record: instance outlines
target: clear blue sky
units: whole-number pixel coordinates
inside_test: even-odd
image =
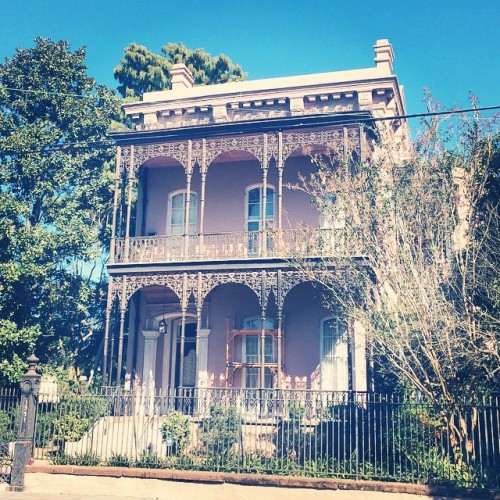
[[[16,47],[30,48],[36,35],[69,41],[73,49],[85,44],[88,51],[87,61],[90,75],[98,81],[114,88],[113,69],[118,63],[128,42],[137,42],[157,53],[166,42],[182,42],[190,48],[202,47],[213,55],[223,52],[244,68],[251,79],[351,69],[373,65],[373,43],[380,38],[388,38],[393,45],[396,57],[394,67],[401,83],[405,86],[408,112],[415,113],[425,111],[422,101],[423,88],[429,88],[438,100],[448,107],[455,105],[466,106],[469,90],[478,95],[482,106],[500,105],[500,0],[381,0],[377,1],[297,0],[120,0],[0,0],[0,62],[14,54]]]

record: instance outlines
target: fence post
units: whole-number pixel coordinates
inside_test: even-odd
[[[8,490],[20,492],[24,490],[24,484],[25,468],[29,461],[32,455],[32,451],[35,427],[35,420],[41,375],[36,370],[39,359],[35,355],[31,355],[27,360],[29,366],[27,371],[23,376],[20,386],[21,386],[20,418],[17,438],[15,443],[10,485]]]

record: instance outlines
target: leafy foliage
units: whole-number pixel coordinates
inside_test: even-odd
[[[24,368],[21,361],[34,349],[44,354],[44,362],[72,365],[79,351],[92,344],[94,331],[100,321],[102,269],[101,260],[107,233],[107,220],[111,195],[109,164],[114,154],[112,148],[102,145],[111,119],[118,111],[118,99],[106,88],[98,85],[86,73],[84,47],[72,52],[68,43],[36,38],[34,48],[17,50],[16,54],[0,66],[0,231],[0,351],[2,355],[2,383],[17,381]]]
[[[169,89],[171,85],[170,69],[173,64],[184,63],[190,70],[194,77],[194,83],[203,85],[244,80],[246,76],[241,67],[233,62],[223,54],[213,57],[202,48],[191,50],[181,43],[170,43],[161,48],[163,55],[154,54],[146,48],[135,43],[131,43],[125,48],[123,57],[114,71],[115,79],[119,81],[118,91],[124,98],[138,98],[145,92]]]
[[[241,418],[235,405],[227,405],[214,403],[210,405],[209,416],[202,423],[200,427],[200,438],[203,445],[215,460],[221,460],[232,454],[234,445],[240,442],[241,436]]]
[[[58,454],[51,458],[51,462],[55,465],[66,465],[89,466],[96,466],[100,465],[101,461],[100,456],[90,452],[81,454],[77,453],[73,455],[64,453]]]
[[[190,442],[190,422],[188,417],[180,412],[175,410],[171,410],[166,415],[161,429],[163,441],[167,443],[167,445],[171,447],[171,453],[175,455],[181,455]]]

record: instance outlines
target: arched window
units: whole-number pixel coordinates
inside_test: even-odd
[[[348,364],[348,350],[347,327],[346,323],[334,317],[328,317],[321,320],[320,327],[320,344],[321,366],[321,389],[335,391],[346,391],[349,389]]]
[[[181,190],[170,193],[168,203],[167,234],[172,235],[183,235],[185,230],[186,198],[187,194],[186,190]],[[189,223],[189,234],[196,234],[197,230],[197,194],[191,191],[190,196]]]

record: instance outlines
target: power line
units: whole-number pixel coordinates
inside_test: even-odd
[[[355,124],[361,121],[368,122],[372,122],[396,120],[406,120],[416,118],[423,118],[435,116],[441,116],[454,115],[478,112],[500,110],[500,105],[488,106],[472,108],[460,108],[451,110],[439,111],[433,111],[421,113],[397,115],[367,118],[366,115],[362,115],[357,111],[343,114],[347,120],[342,120],[341,124],[346,125]],[[110,139],[95,141],[82,141],[70,143],[34,145],[27,148],[0,150],[0,155],[4,156],[9,155],[40,152],[45,153],[55,152],[67,150],[71,148],[90,149],[90,150],[108,147],[115,145],[115,141]],[[171,131],[173,129],[165,129]]]
[[[9,91],[22,93],[29,94],[27,93],[42,94],[56,96],[72,97],[86,99],[97,99],[101,98],[101,96],[93,94],[88,95],[84,95],[72,93],[66,93],[54,91],[41,90],[29,89],[24,89],[8,87],[2,87]],[[115,92],[109,88],[111,92]]]

